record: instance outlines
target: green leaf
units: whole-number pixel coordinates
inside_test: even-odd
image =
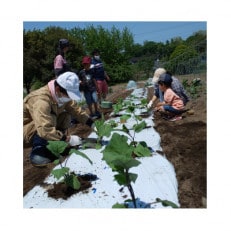
[[[67,173],[69,172],[69,168],[65,167],[64,167],[60,169],[55,169],[50,172],[53,174],[55,178],[59,179]]]
[[[149,101],[145,98],[144,98],[142,99],[141,100],[141,104],[146,106],[148,102]]]
[[[129,183],[128,181],[127,183],[126,176],[125,174],[117,174],[115,175],[114,176],[114,177],[118,184],[121,185],[127,186]]]
[[[125,208],[127,207],[123,204],[121,204],[117,203],[113,205],[112,208]]]
[[[170,201],[166,200],[161,200],[160,198],[156,198],[156,201],[162,203],[163,206],[168,207],[166,206],[171,206],[173,208],[179,208],[176,204]]]
[[[52,162],[56,165],[57,165],[61,162],[59,161],[61,160],[57,159]]]
[[[118,124],[113,120],[111,120],[107,122],[112,128],[114,128],[118,126]]]
[[[73,153],[82,157],[86,159],[91,163],[89,164],[93,164],[93,163],[89,157],[85,154],[84,153],[79,151],[80,150],[75,149],[71,149],[69,153],[69,154],[73,154]]]
[[[129,130],[123,123],[122,130],[122,131],[126,133],[127,134],[129,134]]]
[[[130,113],[133,113],[135,110],[135,106],[133,105],[129,105],[127,110],[126,111]]]
[[[114,105],[113,106],[113,111],[116,115],[119,111],[121,111],[123,107],[122,103],[118,102],[120,103],[118,103]]]
[[[131,159],[133,151],[134,148],[128,145],[127,141],[128,139],[126,136],[118,134],[119,133],[114,133],[112,136],[110,143],[105,148],[102,152],[103,154],[103,160],[104,160],[110,165],[111,162],[115,160],[120,160],[125,162],[130,159]]]
[[[129,177],[130,181],[135,183],[136,179],[137,179],[138,175],[133,173],[129,173]]]
[[[148,148],[143,146],[142,144],[138,143],[139,144],[135,147],[134,152],[136,155],[140,157],[151,156],[151,152]]]
[[[65,184],[72,188],[77,190],[78,189],[79,189],[81,185],[76,176],[72,174],[68,175],[64,180]]]
[[[134,184],[136,180],[138,176],[139,175],[132,173],[128,173],[128,178],[127,178],[125,173],[121,173],[114,175],[114,177],[118,184],[121,185],[127,186],[128,185],[132,182],[134,182]]]
[[[97,132],[96,132],[99,137],[103,137],[104,136],[109,137],[111,134],[112,129],[113,129],[111,125],[104,122],[104,120],[96,120],[95,123],[95,125]]]
[[[61,153],[63,153],[66,148],[68,145],[68,143],[64,141],[48,141],[48,145],[46,146],[48,150],[49,150],[58,158],[59,158]]]
[[[130,117],[131,119],[131,115],[129,114],[125,114],[121,116],[120,119],[127,121]]]
[[[138,115],[135,115],[135,118],[139,121],[143,120],[142,119],[142,117]]]
[[[134,167],[138,166],[141,162],[131,157],[131,158],[122,159],[122,158],[115,159],[110,163],[114,164],[112,165],[116,167],[116,169],[122,168],[123,169],[127,169],[127,170],[133,167]]]
[[[144,147],[148,147],[146,142],[144,141],[140,141],[139,143]]]
[[[95,145],[96,150],[98,150],[102,148],[102,145],[100,143],[96,143],[96,147]]]
[[[138,133],[139,132],[143,130],[146,126],[146,122],[144,121],[140,122],[142,123],[136,124],[133,126],[134,131]]]

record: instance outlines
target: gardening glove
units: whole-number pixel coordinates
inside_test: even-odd
[[[71,135],[70,138],[69,142],[70,146],[76,146],[82,144],[82,140],[79,136],[73,135]]]
[[[147,106],[149,110],[150,107],[151,108],[153,103],[152,100],[150,100]]]

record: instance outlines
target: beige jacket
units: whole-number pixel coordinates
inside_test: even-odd
[[[32,137],[36,131],[39,136],[47,140],[61,140],[64,134],[60,131],[56,129],[57,125],[57,119],[61,113],[65,112],[70,113],[71,116],[81,123],[85,124],[89,118],[88,114],[79,107],[75,101],[71,101],[67,103],[65,103],[62,107],[58,107],[58,105],[53,98],[47,85],[32,92],[25,97],[23,103],[23,138],[25,143],[30,143]]]

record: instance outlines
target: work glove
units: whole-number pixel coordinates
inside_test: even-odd
[[[82,144],[82,140],[79,136],[73,135],[71,135],[70,138],[69,142],[70,146],[78,146],[78,145]]]
[[[152,100],[150,100],[147,106],[149,110],[150,107],[151,108],[153,103]]]

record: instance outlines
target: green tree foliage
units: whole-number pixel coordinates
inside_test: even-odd
[[[186,74],[195,72],[202,69],[206,70],[206,31],[199,31],[191,36],[184,41],[179,36],[163,43],[150,41],[145,41],[143,45],[135,44],[132,33],[126,27],[121,31],[114,27],[109,30],[101,26],[95,27],[92,25],[83,29],[76,27],[69,30],[58,27],[48,27],[42,31],[38,30],[27,31],[23,30],[23,81],[24,87],[29,93],[30,89],[34,89],[42,84],[46,84],[50,80],[54,78],[53,63],[58,46],[58,42],[60,38],[67,38],[70,43],[70,48],[66,55],[67,61],[73,71],[78,71],[82,68],[81,63],[83,55],[91,55],[92,51],[97,47],[101,52],[101,57],[107,72],[111,79],[110,84],[126,82],[132,79],[137,81],[142,78],[151,77],[155,68],[160,67],[164,67],[176,74]]]
[[[44,48],[45,41],[44,40],[43,32],[42,32],[38,30],[34,30],[34,31],[25,32],[24,30],[23,36],[24,34],[23,46],[23,55],[24,53],[23,60],[23,74],[24,80],[23,78],[24,87],[26,88],[27,92],[29,92],[31,84],[36,80],[41,80],[42,73],[42,69],[44,62],[45,57],[46,55],[46,51]]]
[[[70,43],[70,48],[66,55],[67,61],[73,71],[78,71],[82,68],[81,63],[82,57],[85,55],[90,55],[93,50],[97,47],[101,52],[101,57],[105,65],[105,68],[113,83],[127,81],[131,78],[133,73],[130,66],[131,52],[133,44],[133,36],[126,27],[122,32],[114,27],[110,30],[106,30],[102,26],[97,27],[90,26],[84,29],[76,28],[68,30],[58,27],[49,27],[42,31],[36,30],[24,32],[24,60],[23,64],[24,68],[24,87],[29,91],[34,82],[39,81],[45,84],[50,80],[54,78],[53,63],[58,45],[59,38],[67,38]]]
[[[170,56],[168,64],[166,65],[167,69],[171,71],[172,73],[183,74],[181,75],[192,73],[196,68],[199,62],[199,55],[197,51],[191,47],[182,44],[182,45],[177,46],[173,52]]]
[[[133,42],[133,37],[126,27],[122,32],[114,27],[109,30],[105,29],[101,26],[95,27],[89,26],[81,32],[82,39],[84,40],[84,44],[85,54],[90,55],[95,48],[99,49],[101,53],[101,57],[105,67],[105,69],[110,77],[112,83],[125,82],[132,78],[133,73],[129,62],[132,57],[131,54]]]

